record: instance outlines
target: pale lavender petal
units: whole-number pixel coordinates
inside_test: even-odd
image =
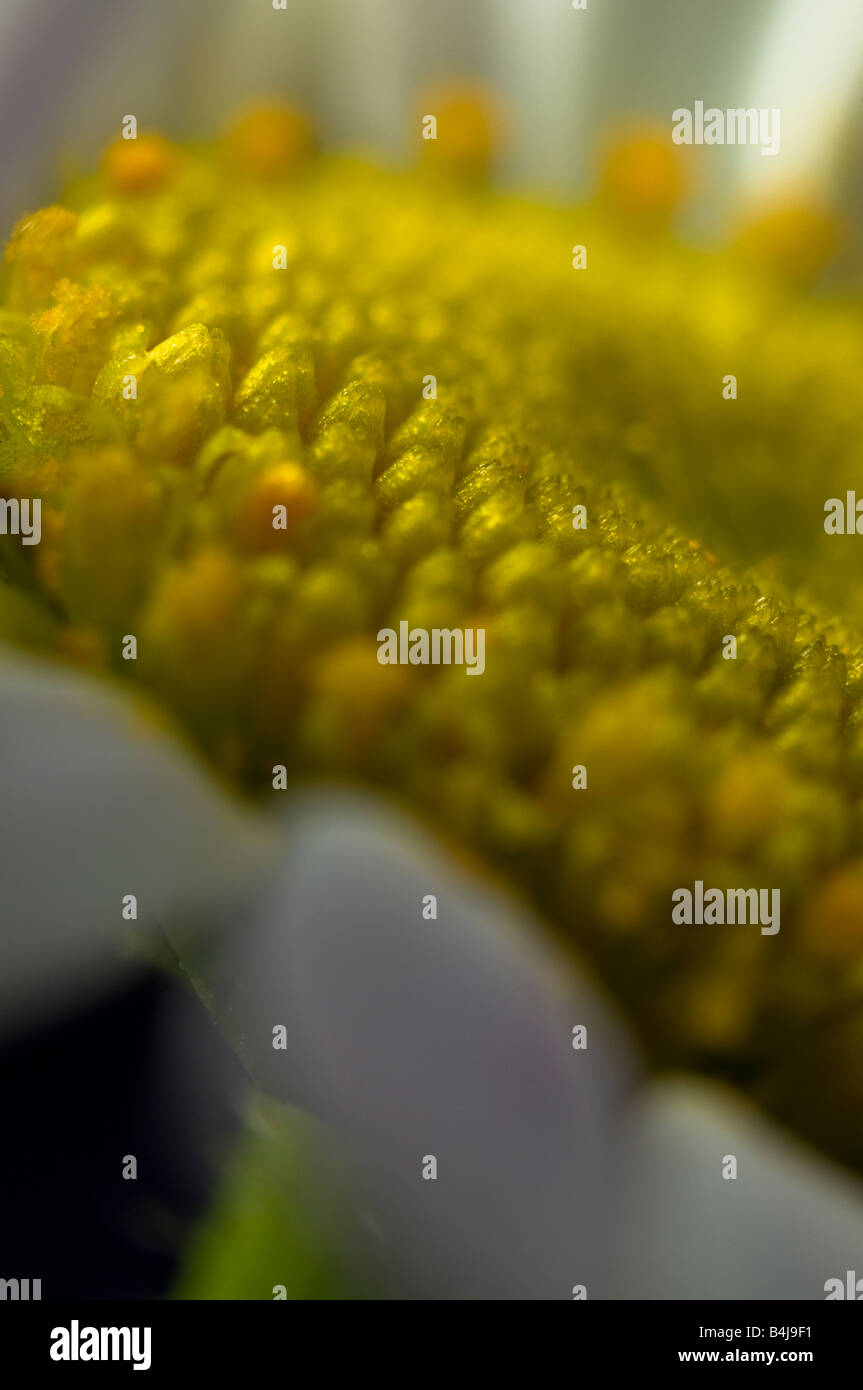
[[[642,1299],[825,1299],[825,1281],[854,1270],[863,1278],[863,1185],[767,1120],[741,1098],[716,1085],[690,1078],[655,1082],[638,1101],[628,1139],[629,1178],[616,1229],[617,1250],[612,1285],[615,1297]],[[737,1178],[723,1178],[722,1171],[728,1157],[737,1158]]]
[[[164,925],[183,921],[198,929],[219,926],[253,893],[271,867],[276,842],[264,824],[230,801],[182,745],[144,719],[141,709],[106,686],[49,664],[3,652],[0,665],[0,1028],[10,1028],[131,969],[132,956],[123,943],[146,939]],[[137,921],[123,920],[123,899],[130,894],[137,899]]]
[[[607,1225],[612,1218],[619,1110],[633,1070],[625,1038],[596,989],[575,975],[538,935],[536,925],[514,900],[462,870],[440,845],[371,798],[349,794],[302,801],[289,825],[288,851],[280,878],[254,920],[236,934],[208,985],[218,1015],[228,1019],[254,1074],[273,1094],[303,1103],[348,1136],[373,1204],[401,1262],[404,1297],[570,1299],[573,1286],[601,1280]],[[588,1050],[572,1049],[572,1028],[587,1025]],[[423,919],[423,897],[437,894],[438,920]],[[287,1051],[273,1049],[273,1028],[287,1027]],[[423,1163],[437,1159],[437,1179],[423,1179]]]

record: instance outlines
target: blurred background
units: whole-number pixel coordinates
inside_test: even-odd
[[[6,220],[51,191],[59,155],[86,161],[115,136],[123,113],[136,113],[141,128],[160,128],[177,137],[212,134],[238,105],[266,94],[300,104],[313,114],[326,145],[361,148],[402,160],[414,146],[416,99],[427,84],[468,75],[497,90],[512,118],[500,176],[569,197],[590,185],[598,138],[628,118],[667,124],[674,109],[702,98],[707,105],[782,108],[782,153],[775,161],[746,146],[713,151],[709,178],[689,216],[705,232],[727,221],[730,194],[763,196],[769,187],[804,186],[857,205],[863,98],[863,10],[851,0],[589,0],[586,10],[574,10],[570,0],[289,0],[282,11],[267,0],[52,0],[5,0],[0,17],[0,158],[3,176],[0,207]]]

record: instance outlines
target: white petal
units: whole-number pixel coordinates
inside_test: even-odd
[[[131,931],[146,936],[167,921],[186,920],[200,927],[221,922],[266,874],[275,845],[268,828],[226,797],[182,746],[148,724],[137,707],[105,686],[54,666],[3,653],[0,664],[0,1027],[9,1027],[129,968],[121,953],[124,935]],[[137,897],[138,922],[123,922],[122,898]]]
[[[863,1276],[863,1185],[807,1148],[731,1092],[710,1083],[683,1079],[657,1082],[643,1094],[631,1123],[629,1192],[617,1225],[618,1251],[611,1296],[636,1299],[824,1299],[824,1281],[855,1269]],[[737,1157],[737,1180],[722,1177],[723,1159]]]
[[[570,1298],[572,1286],[599,1279],[616,1155],[616,1115],[631,1072],[626,1044],[601,998],[538,939],[534,924],[510,897],[467,875],[433,840],[368,797],[347,795],[300,802],[284,867],[265,908],[236,937],[208,988],[243,1047],[253,1073],[272,1093],[304,1104],[348,1134],[367,1180],[374,1208],[403,1260],[402,1289],[429,1297]],[[437,894],[438,920],[424,920],[421,907],[424,895]],[[272,1029],[282,1024],[288,1029],[288,1051],[273,1050]],[[572,1028],[587,1025],[588,1050],[572,1050]],[[423,1180],[423,1160],[437,1158],[437,1180]]]

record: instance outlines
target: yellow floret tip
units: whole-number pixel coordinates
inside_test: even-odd
[[[106,180],[111,190],[123,195],[147,195],[163,189],[170,181],[175,171],[176,157],[173,148],[168,141],[158,134],[144,134],[134,139],[119,138],[106,150],[103,163]]]
[[[303,113],[293,108],[277,105],[256,108],[246,113],[236,121],[226,136],[225,147],[231,163],[241,172],[264,179],[271,178],[289,171],[307,157],[313,146],[313,130],[310,122]]]

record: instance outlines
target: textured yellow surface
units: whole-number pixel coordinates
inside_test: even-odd
[[[860,454],[863,347],[856,306],[809,301],[793,287],[815,270],[811,238],[797,255],[787,219],[752,227],[735,255],[702,257],[673,245],[664,229],[679,183],[652,143],[609,160],[596,207],[551,209],[489,191],[477,173],[491,136],[482,120],[463,123],[454,160],[431,156],[412,174],[315,154],[301,117],[247,117],[222,144],[189,150],[152,137],[112,146],[99,173],[68,188],[62,204],[21,218],[7,246],[0,313],[0,487],[4,495],[43,498],[43,543],[29,551],[3,537],[0,634],[140,685],[168,707],[221,772],[252,793],[269,787],[275,763],[295,777],[330,774],[383,784],[522,892],[593,962],[640,1029],[654,1060],[724,1074],[827,1148],[863,1164],[863,654],[837,594],[855,591],[854,539],[823,537],[823,500],[852,484]],[[782,932],[671,925],[670,892],[699,879],[712,886],[781,888]],[[487,671],[379,666],[375,633],[404,619],[419,627],[485,626]],[[809,609],[788,597],[800,579],[811,579]],[[138,661],[120,659],[124,635],[137,635]],[[725,374],[738,374],[739,400],[722,399]],[[722,660],[723,635],[737,635],[738,660]],[[572,765],[587,766],[587,790],[572,790]],[[574,271],[572,246],[584,244],[589,266]],[[275,505],[286,507],[286,529],[272,530]],[[572,528],[576,505],[587,506],[586,529]],[[426,377],[436,377],[437,399],[422,398]]]

